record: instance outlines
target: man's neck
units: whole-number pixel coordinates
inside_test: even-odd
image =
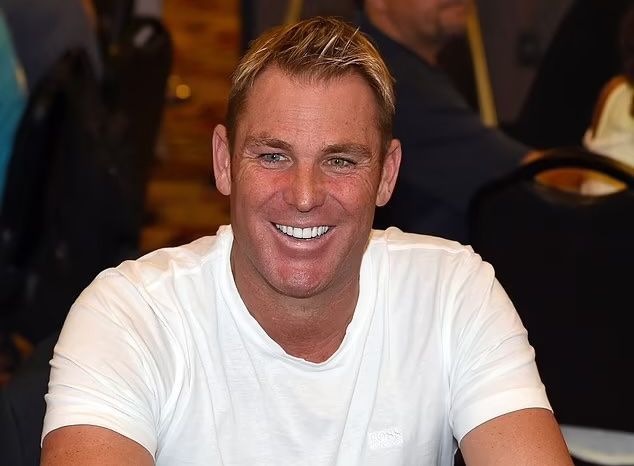
[[[237,273],[234,269],[234,277],[237,289],[248,310],[266,333],[290,355],[317,363],[325,361],[337,351],[345,336],[347,328],[352,319],[359,294],[359,280],[358,276],[343,286],[306,298],[298,298],[285,296],[263,281]]]

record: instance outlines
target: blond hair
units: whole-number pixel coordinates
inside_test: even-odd
[[[249,91],[258,75],[270,66],[276,66],[290,75],[308,79],[327,80],[351,73],[357,73],[365,79],[373,91],[376,98],[378,113],[378,127],[381,133],[384,153],[392,137],[392,123],[394,115],[394,102],[393,79],[378,52],[366,36],[356,28],[339,19],[330,17],[314,17],[291,25],[276,27],[266,32],[254,41],[238,65],[233,75],[226,120],[231,148],[233,144],[238,116],[243,109]]]

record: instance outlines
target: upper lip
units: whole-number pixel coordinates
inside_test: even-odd
[[[326,227],[332,227],[333,225],[328,223],[324,223],[312,222],[313,223],[301,222],[295,223],[291,222],[285,223],[287,222],[271,222],[275,226],[279,225],[282,226],[297,228],[310,228],[323,226]]]

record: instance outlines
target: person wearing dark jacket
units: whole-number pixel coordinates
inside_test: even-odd
[[[3,11],[10,29],[17,55],[24,68],[29,89],[32,91],[54,64],[68,51],[74,49],[82,49],[86,51],[94,71],[99,76],[102,70],[102,61],[98,48],[97,35],[91,14],[91,3],[87,0],[49,0],[41,2],[30,0],[0,0],[0,7]]]
[[[374,227],[383,228],[394,225],[404,230],[449,238],[463,242],[468,241],[466,230],[466,213],[471,196],[484,183],[507,173],[517,166],[531,149],[513,140],[497,129],[486,127],[452,84],[448,76],[437,64],[438,53],[450,38],[465,33],[467,2],[460,0],[366,0],[360,22],[360,29],[370,36],[377,46],[395,79],[396,99],[396,114],[394,124],[394,135],[401,140],[404,155],[400,177],[391,201],[387,206],[377,210]]]

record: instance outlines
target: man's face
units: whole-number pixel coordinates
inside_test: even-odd
[[[465,33],[468,0],[384,0],[383,6],[385,13],[396,28],[400,30],[402,35],[410,45],[418,41],[442,43],[451,37]]]
[[[391,194],[400,162],[400,145],[393,141],[382,165],[381,139],[377,124],[377,105],[370,86],[359,76],[352,74],[326,81],[308,81],[289,76],[274,66],[261,73],[250,90],[236,128],[234,153],[229,156],[225,129],[219,126],[214,133],[214,169],[218,188],[225,194],[231,194],[231,214],[234,242],[232,253],[233,272],[252,284],[269,286],[282,295],[303,298],[356,282],[362,257],[371,227],[375,206],[385,204]]]

